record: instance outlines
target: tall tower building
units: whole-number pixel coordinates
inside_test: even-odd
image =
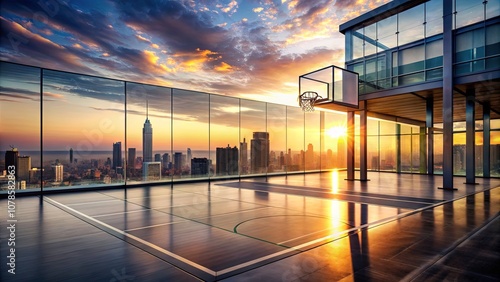
[[[16,169],[18,175],[17,178],[19,181],[23,181],[23,180],[29,183],[29,179],[31,167],[31,157],[29,156],[22,156],[18,157],[18,166]]]
[[[128,153],[127,168],[129,172],[133,171],[135,170],[136,154],[136,148],[128,148]]]
[[[240,164],[241,174],[247,174],[248,172],[248,143],[247,145],[246,140],[244,137],[243,142],[240,142]]]
[[[176,172],[180,172],[181,171],[183,166],[182,161],[182,153],[180,152],[175,152],[174,155],[174,168]]]
[[[5,156],[5,169],[8,170],[10,166],[14,166],[15,168],[15,173],[16,179],[18,176],[18,164],[19,150],[18,152],[17,148],[13,148],[10,150],[6,151]]]
[[[269,132],[253,132],[253,138],[251,141],[251,173],[264,173],[267,171],[267,167],[269,163],[270,142],[269,137]]]
[[[238,175],[238,149],[236,146],[232,148],[229,145],[225,148],[222,147],[216,148],[216,173],[218,176],[223,175]]]
[[[187,156],[186,163],[190,165],[191,163],[192,156],[192,152],[190,148],[187,148]]]
[[[191,166],[191,175],[196,176],[207,176],[209,172],[209,160],[206,158],[194,158],[190,160]]]
[[[121,142],[115,142],[117,143],[113,143],[113,157],[112,168],[116,170],[117,167],[123,167],[122,164],[122,157]]]
[[[58,162],[57,162],[50,167],[52,167],[52,171],[54,176],[54,182],[62,182],[63,180],[63,176],[64,170],[63,165]]]
[[[153,160],[153,142],[152,136],[153,134],[152,125],[149,120],[148,115],[148,101],[147,103],[147,113],[146,118],[143,129],[143,162],[152,162]]]
[[[73,150],[71,147],[69,151],[70,157],[70,163],[73,163]]]

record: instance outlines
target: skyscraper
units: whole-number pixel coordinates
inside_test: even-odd
[[[190,148],[187,148],[187,161],[186,159],[187,164],[189,164],[190,166],[192,157],[192,152]]]
[[[62,164],[61,164],[57,161],[56,163],[51,166],[52,167],[52,171],[54,176],[54,182],[62,182],[63,180],[63,175],[64,169]]]
[[[194,158],[190,160],[191,166],[191,175],[202,176],[207,176],[209,171],[209,160],[206,158]]]
[[[136,148],[128,148],[128,154],[127,169],[129,172],[133,172],[135,170],[136,152]]]
[[[269,162],[269,155],[270,147],[269,132],[253,132],[253,138],[251,141],[251,173],[264,173],[267,171],[267,167]]]
[[[248,145],[246,142],[246,138],[244,138],[242,143],[241,141],[240,144],[240,164],[241,174],[247,174],[248,172]]]
[[[216,173],[218,176],[223,175],[238,175],[238,149],[236,146],[232,148],[228,145],[228,146],[224,148],[222,147],[216,148]]]
[[[182,161],[182,153],[180,152],[175,152],[174,155],[174,169],[176,172],[180,172],[181,171],[183,166]]]
[[[18,175],[18,164],[19,150],[18,152],[17,148],[11,148],[11,150],[6,151],[5,156],[5,169],[8,170],[10,166],[14,166],[15,170],[15,175],[17,179]]]
[[[148,115],[148,101],[147,103],[147,113],[146,118],[143,129],[143,162],[152,162],[153,160],[153,148],[152,136],[153,134],[152,125],[149,120]]]
[[[70,157],[70,163],[73,163],[73,150],[71,147],[69,151]]]
[[[19,181],[23,181],[29,182],[29,179],[31,167],[31,157],[29,156],[19,156],[18,159],[18,166],[16,169],[18,175],[17,178]]]
[[[113,143],[113,159],[112,168],[116,170],[117,167],[122,167],[122,155],[121,146],[121,142],[115,142],[117,143]]]

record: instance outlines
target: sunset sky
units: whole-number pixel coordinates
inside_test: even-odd
[[[262,1],[91,1],[27,1],[3,1],[1,7],[1,60],[38,67],[170,87],[295,106],[299,75],[333,64],[343,66],[344,54],[344,36],[338,32],[338,25],[387,2],[387,0]],[[245,102],[241,107],[240,133],[238,129],[238,100],[210,99],[211,132],[208,138],[207,121],[208,95],[174,94],[174,123],[171,129],[166,89],[130,83],[127,87],[127,133],[128,147],[142,148],[141,134],[146,112],[146,99],[150,103],[149,112],[154,132],[154,149],[171,148],[170,131],[175,135],[173,147],[205,148],[210,138],[211,146],[234,146],[244,137],[250,142],[252,131],[276,130],[266,127],[264,104]],[[43,133],[44,150],[66,150],[71,147],[109,150],[113,142],[124,141],[125,130],[124,87],[122,82],[48,71],[44,73]],[[0,141],[1,150],[7,150],[9,145],[27,149],[39,149],[40,130],[39,71],[4,64],[0,84]],[[284,111],[268,109],[268,123],[282,129]],[[280,150],[285,150],[285,132],[274,132],[273,144],[282,143]],[[288,145],[302,150],[304,140],[289,135]],[[293,115],[288,114],[288,134],[294,134]],[[299,110],[297,118],[298,130],[302,131],[303,121]],[[186,102],[176,97],[187,97]],[[233,140],[227,140],[227,136],[234,136]],[[194,133],[201,138],[192,138]]]
[[[344,54],[344,36],[338,32],[338,26],[342,23],[389,1],[387,0],[324,0],[316,1],[302,0],[194,1],[190,0],[174,1],[103,1],[99,0],[61,1],[56,0],[44,1],[1,1],[1,59],[35,66],[187,89],[294,105],[296,99],[298,75],[332,64],[343,66]]]

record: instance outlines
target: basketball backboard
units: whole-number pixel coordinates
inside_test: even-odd
[[[299,76],[299,96],[306,92],[316,92],[319,97],[315,102],[314,106],[316,107],[340,110],[358,109],[358,74],[333,65]]]

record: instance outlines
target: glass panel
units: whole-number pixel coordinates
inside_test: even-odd
[[[270,153],[269,162],[268,173],[282,173],[286,171],[285,155],[287,147],[286,136],[287,131],[286,116],[286,106],[282,105],[272,104],[267,104],[267,131],[269,132],[270,146]]]
[[[500,129],[500,119],[494,119],[490,120],[490,128],[493,129]]]
[[[426,44],[426,64],[425,68],[428,69],[438,67],[443,65],[443,41],[441,40],[435,40],[437,41],[433,41]]]
[[[474,155],[475,159],[475,175],[478,176],[482,176],[483,174],[483,132],[481,131],[476,131],[475,134],[475,139],[476,143]]]
[[[483,1],[458,0],[457,0],[455,5],[456,9],[455,21],[457,29],[461,27],[465,26],[484,20],[484,6]]]
[[[365,43],[364,52],[364,56],[368,56],[377,52],[376,44],[377,40],[376,39],[376,25],[375,23],[371,25],[366,27],[365,26],[364,33],[365,31],[364,38],[364,45]]]
[[[500,0],[488,0],[486,4],[486,19],[488,19],[499,16],[500,14]]]
[[[404,172],[411,172],[412,170],[412,142],[413,140],[411,135],[410,134],[400,135],[401,141],[401,171]]]
[[[380,150],[380,171],[396,171],[396,135],[391,136],[380,136],[380,145],[381,143]]]
[[[443,74],[443,69],[441,68],[437,68],[439,69],[429,70],[431,71],[426,71],[426,75],[425,79],[428,81],[431,80],[438,79],[442,78]]]
[[[420,73],[416,73],[408,75],[400,76],[399,79],[399,85],[408,85],[423,82],[425,78],[424,75],[425,75],[424,72],[418,72]]]
[[[200,159],[200,163],[209,158],[209,94],[179,89],[173,89],[173,122],[172,133],[173,137],[172,168],[173,179],[209,177],[208,171],[195,171],[196,175],[191,175],[191,161],[195,158]],[[196,132],[196,138],[194,138],[193,132]],[[197,164],[197,168],[202,166]]]
[[[376,81],[377,79],[377,71],[376,62],[377,62],[376,58],[373,58],[366,61],[366,71],[365,80],[368,82]]]
[[[454,175],[465,175],[466,164],[465,160],[466,158],[465,137],[466,133],[454,133],[453,136],[453,167]]]
[[[439,132],[435,132],[434,135],[434,174],[442,174],[443,172],[443,137],[442,133]]]
[[[457,35],[456,40],[456,62],[462,62],[475,59],[484,57],[485,54],[484,51],[485,42],[484,29],[477,29],[472,31]]]
[[[412,131],[412,172],[420,173],[420,143],[419,128],[413,128]]]
[[[125,137],[124,133],[125,117],[124,113],[125,107],[124,83],[119,81],[53,71],[44,70],[43,83],[44,100],[43,109],[43,151],[44,187],[83,186],[105,184],[124,184],[124,147]],[[71,148],[73,152],[73,163],[70,162],[70,153]]]
[[[488,56],[499,55],[500,53],[500,24],[496,24],[494,25],[488,26],[486,29],[486,46],[485,55]]]
[[[127,183],[133,183],[137,181],[143,181],[170,180],[172,167],[171,136],[171,89],[162,87],[152,86],[141,84],[127,83],[127,103],[126,107],[127,121],[127,145],[125,158],[127,177]],[[154,168],[159,164],[145,164],[145,162],[159,162],[161,174],[156,175],[148,168]]]
[[[346,131],[346,115],[343,113],[324,112],[325,116],[325,122],[324,135],[322,141],[322,160],[321,158],[322,169],[345,168],[346,166],[346,149],[345,145]]]
[[[490,173],[492,177],[500,177],[500,131],[491,131],[490,134]]]
[[[304,161],[303,157],[304,143],[304,112],[300,108],[294,107],[287,107],[287,152],[286,157],[287,169],[286,167],[287,172],[304,171]]]
[[[380,131],[380,135],[395,135],[396,133],[396,123],[385,121],[380,121],[379,123]]]
[[[419,40],[424,38],[424,5],[422,4],[402,12],[398,16],[398,45],[401,46],[405,44]]]
[[[363,57],[363,29],[360,29],[356,31],[353,31],[352,39],[353,47],[353,58],[351,59],[355,59]]]
[[[269,134],[266,129],[266,103],[247,100],[241,100],[240,126],[241,160],[241,174],[264,174],[267,172],[267,168],[269,161],[270,143]]]
[[[1,73],[0,85],[2,96],[0,104],[0,172],[6,171],[6,176],[0,184],[0,193],[7,193],[8,190],[15,189],[28,189],[35,191],[41,187],[41,159],[40,136],[40,69],[12,64],[4,62],[0,62],[0,75]],[[9,175],[15,175],[16,179],[15,183],[9,183],[8,180]],[[72,164],[68,150],[63,160]],[[12,147],[17,148],[14,151]]]
[[[215,95],[210,95],[210,152],[211,168],[210,175],[215,177],[234,176],[239,174],[239,161],[241,153],[239,134],[239,99],[235,98]],[[199,172],[206,168],[206,160],[202,159],[197,159],[192,162],[192,174],[199,174]]]
[[[443,0],[432,0],[425,3],[426,11],[426,38],[443,32],[443,19],[442,21],[443,13]]]
[[[304,157],[305,169],[306,171],[319,170],[320,168],[320,156],[319,154],[321,146],[320,141],[320,112],[316,111],[317,112],[306,112],[305,117],[305,144]]]
[[[377,136],[368,136],[367,139],[367,143],[370,144],[368,147],[367,162],[368,160],[367,166],[369,170],[373,170],[377,171],[380,170],[380,165],[379,150],[380,146],[379,141],[379,137]]]
[[[400,53],[399,74],[411,73],[412,72],[420,71],[424,69],[424,57],[425,59],[424,50],[424,45],[420,45],[414,47],[403,50],[398,53]]]
[[[385,51],[392,48],[397,47],[397,15],[392,16],[377,22],[377,28],[378,48],[378,52]]]

